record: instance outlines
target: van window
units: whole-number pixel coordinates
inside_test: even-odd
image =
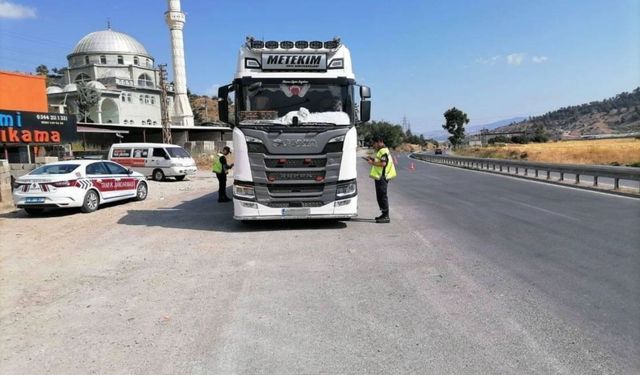
[[[164,149],[162,148],[154,148],[153,151],[153,156],[156,157],[160,157],[165,158],[167,155]]]
[[[113,150],[112,157],[117,158],[126,157],[130,157],[131,153],[131,149],[119,148],[114,148]]]
[[[178,158],[189,158],[190,156],[183,148],[177,147],[169,147],[168,146],[167,151],[171,157]]]
[[[133,157],[140,158],[146,158],[148,155],[148,149],[146,148],[137,148],[133,150]]]

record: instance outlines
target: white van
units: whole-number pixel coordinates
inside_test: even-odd
[[[116,162],[146,176],[150,176],[159,181],[165,179],[165,177],[173,177],[179,181],[183,180],[187,175],[194,175],[197,169],[195,161],[191,157],[189,153],[180,146],[170,144],[152,143],[118,143],[112,145],[109,151],[108,159]]]

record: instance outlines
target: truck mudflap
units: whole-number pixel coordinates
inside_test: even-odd
[[[357,196],[346,199],[340,200],[318,207],[304,207],[274,208],[263,205],[259,203],[234,199],[234,219],[239,220],[276,220],[299,219],[334,219],[351,218],[357,216]]]

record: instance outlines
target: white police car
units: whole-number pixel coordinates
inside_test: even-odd
[[[13,197],[15,205],[19,208],[23,208],[28,214],[34,214],[42,212],[45,208],[68,207],[80,207],[82,212],[88,213],[97,210],[99,204],[128,199],[144,200],[148,193],[148,186],[143,175],[132,171],[114,162],[99,160],[74,160],[46,164],[15,180],[13,187]]]

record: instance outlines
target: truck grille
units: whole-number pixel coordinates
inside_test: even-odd
[[[316,172],[312,172],[302,171],[300,172],[267,172],[267,178],[269,182],[284,181],[315,181],[320,182],[324,181],[325,177],[325,171]]]
[[[265,166],[268,168],[312,168],[325,167],[327,162],[327,158],[303,158],[299,159],[283,158],[278,159],[265,159]]]

